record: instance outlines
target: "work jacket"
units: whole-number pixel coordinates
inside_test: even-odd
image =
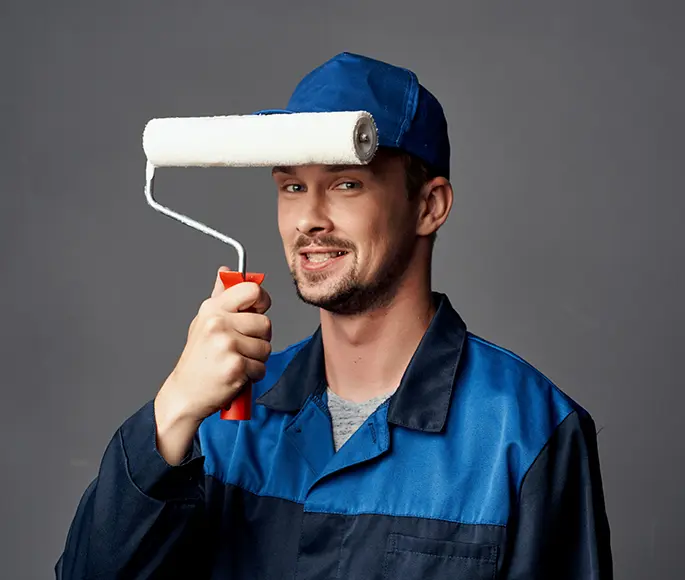
[[[399,579],[607,580],[612,577],[611,552],[593,420],[590,415],[523,359],[470,333],[445,295],[434,293],[437,311],[393,396],[377,408],[336,453],[327,401],[321,330],[269,358],[265,379],[254,385],[252,420],[239,422],[211,416],[201,424],[192,451],[180,466],[169,466],[156,449],[154,409],[149,401],[119,428],[105,452],[97,479],[89,486],[80,502],[56,571],[58,579],[159,578],[256,580]]]

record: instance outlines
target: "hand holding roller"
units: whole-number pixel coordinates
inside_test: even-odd
[[[228,420],[249,420],[251,417],[252,386],[249,381],[227,408],[223,409],[220,413],[221,419]],[[261,285],[264,279],[264,274],[247,273],[244,277],[241,272],[222,272],[219,274],[225,289],[246,281],[256,283]]]
[[[376,125],[371,115],[363,111],[344,111],[340,112],[241,115],[229,116],[153,119],[146,125],[143,135],[143,148],[147,157],[145,196],[148,203],[156,211],[232,246],[238,254],[238,272],[221,272],[221,279],[226,289],[243,281],[263,282],[264,274],[246,273],[246,251],[239,242],[201,223],[160,204],[154,199],[154,177],[156,167],[210,167],[215,166],[250,167],[284,165],[291,166],[312,164],[343,165],[363,165],[371,161],[377,149],[378,141]],[[221,412],[221,419],[246,420],[251,416],[251,384],[247,384],[227,410]]]

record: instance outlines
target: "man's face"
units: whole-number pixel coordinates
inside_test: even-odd
[[[406,192],[405,170],[402,158],[379,152],[369,166],[331,166],[317,165],[274,168],[273,175],[278,191],[278,222],[286,256],[298,294],[307,303],[339,314],[358,314],[389,303],[410,262],[416,239],[416,203],[408,200]]]

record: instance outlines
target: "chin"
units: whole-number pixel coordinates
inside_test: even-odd
[[[384,284],[365,285],[361,284],[356,284],[351,281],[347,284],[343,284],[336,288],[314,287],[308,284],[302,285],[294,278],[297,295],[304,303],[337,315],[352,316],[364,314],[377,309],[385,307],[392,302],[395,288]]]
[[[342,268],[338,267],[332,271],[309,271],[300,267],[300,266],[294,263],[291,272],[298,294],[303,300],[310,301],[320,301],[325,302],[336,299],[341,293],[345,293],[349,287],[356,286],[356,275],[353,268],[343,266]]]
[[[341,291],[328,281],[314,282],[307,280],[303,280],[299,277],[294,281],[297,292],[300,299],[309,304],[320,307],[325,307],[326,304],[340,300]]]

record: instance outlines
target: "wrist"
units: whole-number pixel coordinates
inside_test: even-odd
[[[186,405],[171,393],[166,383],[157,395],[154,401],[154,409],[156,432],[156,440],[158,451],[170,465],[178,465],[186,454],[194,436],[201,422],[188,413]]]

